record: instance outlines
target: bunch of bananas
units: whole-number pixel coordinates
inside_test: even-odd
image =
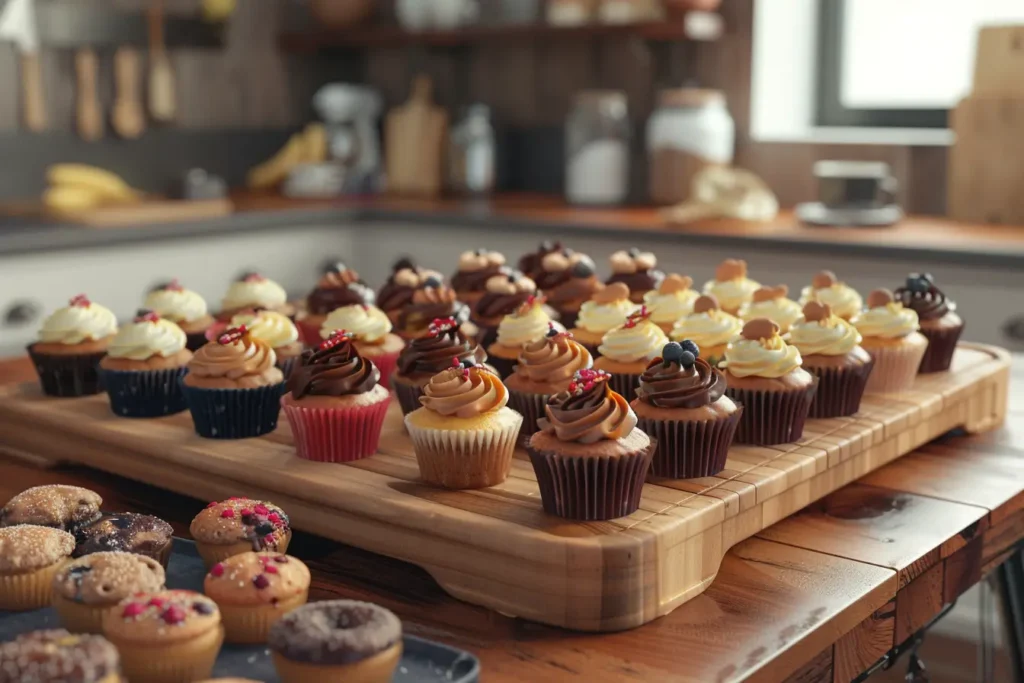
[[[246,182],[251,189],[268,189],[284,181],[292,169],[299,165],[321,163],[326,160],[327,140],[325,127],[319,123],[311,123],[305,127],[303,131],[293,134],[284,147],[268,160],[249,170]]]
[[[48,168],[46,175],[48,187],[43,194],[43,203],[48,210],[59,213],[72,213],[104,206],[120,205],[136,203],[142,199],[142,194],[128,185],[122,178],[101,168],[80,164],[56,164]]]

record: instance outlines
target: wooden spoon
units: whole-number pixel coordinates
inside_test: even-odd
[[[77,80],[76,117],[79,135],[86,141],[97,141],[103,136],[103,119],[97,91],[98,57],[92,48],[81,48],[75,52],[74,61]]]
[[[167,123],[173,121],[177,112],[174,75],[164,41],[164,13],[163,0],[153,0],[149,8],[149,77],[148,104],[150,115],[158,122]]]
[[[114,59],[115,99],[112,112],[112,124],[116,133],[123,138],[134,139],[141,136],[145,128],[145,117],[142,105],[139,85],[140,71],[140,54],[135,48],[121,47],[115,52]]]

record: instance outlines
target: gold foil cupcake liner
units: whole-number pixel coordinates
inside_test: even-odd
[[[406,423],[414,448],[422,479],[428,483],[450,489],[463,489],[482,488],[499,484],[506,479],[511,468],[511,462],[523,416],[516,414],[517,419],[509,420],[509,424],[488,429],[464,430],[444,430],[417,427]]]

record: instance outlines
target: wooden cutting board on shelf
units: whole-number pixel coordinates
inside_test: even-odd
[[[385,129],[386,165],[389,192],[428,196],[437,196],[441,190],[443,147],[447,135],[448,115],[443,109],[433,104],[432,95],[432,83],[429,77],[422,75],[414,79],[411,97],[406,103],[395,108],[387,116]]]
[[[163,199],[151,199],[132,204],[114,205],[73,212],[49,213],[50,217],[96,228],[112,228],[162,223],[183,222],[220,217],[230,215],[234,208],[232,201],[227,198],[205,200]]]

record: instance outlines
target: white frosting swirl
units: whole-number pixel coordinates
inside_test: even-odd
[[[660,327],[648,319],[639,321],[636,325],[631,327],[621,326],[607,332],[604,336],[598,349],[601,355],[618,362],[628,363],[646,359],[650,360],[660,355],[663,348],[669,340]]]
[[[231,284],[222,302],[222,308],[229,311],[244,308],[278,308],[284,306],[287,301],[287,295],[284,289],[274,281],[265,278],[237,281]]]
[[[156,320],[133,322],[119,329],[115,337],[111,341],[107,352],[110,357],[141,361],[147,360],[155,356],[170,357],[182,351],[186,345],[186,334],[177,324],[169,320],[161,318]]]
[[[603,304],[590,300],[582,303],[576,322],[576,327],[593,333],[602,334],[623,324],[629,315],[640,307],[628,299],[623,299],[610,303]]]
[[[756,376],[766,378],[779,378],[802,366],[802,358],[799,350],[794,346],[786,344],[780,335],[775,335],[770,339],[754,340],[740,339],[730,343],[725,352],[725,359],[719,367],[725,368],[736,377]]]
[[[671,332],[671,338],[675,341],[691,340],[701,347],[709,347],[725,345],[737,337],[743,329],[743,322],[738,318],[719,309],[700,313],[692,313],[681,320],[674,326]]]
[[[741,320],[746,321],[761,318],[770,319],[780,326],[781,332],[786,333],[795,321],[802,316],[802,306],[786,297],[779,297],[768,301],[752,302],[745,303],[739,312]]]
[[[651,313],[650,319],[655,323],[667,325],[675,323],[692,312],[694,303],[699,296],[698,292],[690,288],[683,290],[664,294],[654,290],[647,292],[644,296],[644,302]]]
[[[200,319],[207,315],[208,309],[205,300],[195,292],[187,289],[160,289],[149,292],[144,303],[144,308],[154,311],[163,318],[179,323],[189,323]]]
[[[917,313],[897,302],[893,302],[884,306],[873,308],[863,312],[852,321],[856,328],[863,337],[874,337],[891,339],[905,337],[919,329],[919,322]]]
[[[55,311],[45,319],[39,332],[39,340],[45,343],[78,344],[84,341],[97,341],[114,335],[117,331],[117,323],[114,314],[104,306],[91,302],[86,306],[73,304]]]
[[[804,356],[816,355],[837,356],[844,355],[852,351],[862,340],[861,335],[851,323],[834,315],[825,320],[817,321],[807,321],[802,317],[791,327],[787,340],[791,344],[797,347]]]
[[[802,289],[799,303],[803,305],[811,301],[818,301],[829,305],[834,315],[849,320],[861,312],[863,304],[862,296],[855,290],[844,283],[839,282],[827,287],[816,289],[812,286],[807,286]]]
[[[737,310],[745,303],[752,300],[753,293],[761,287],[760,283],[748,278],[744,277],[726,281],[710,280],[703,286],[703,293],[713,295],[718,301],[722,309],[729,310]]]
[[[234,315],[231,320],[231,327],[245,326],[253,338],[266,342],[273,349],[284,347],[298,340],[298,331],[296,327],[287,316],[273,311],[260,311],[256,313],[247,312]]]
[[[337,330],[345,330],[361,341],[369,343],[380,343],[392,329],[392,323],[385,313],[375,306],[350,305],[336,309],[329,314],[321,327],[320,334],[322,338],[327,339]]]
[[[531,306],[521,315],[517,312],[505,316],[499,324],[497,332],[497,343],[505,346],[520,347],[542,338],[547,334],[551,320],[541,304],[537,303]]]

